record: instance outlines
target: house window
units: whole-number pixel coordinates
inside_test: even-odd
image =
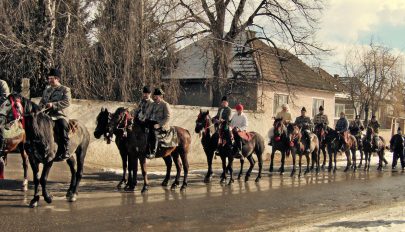
[[[288,95],[277,94],[276,93],[274,97],[273,114],[276,115],[277,113],[277,112],[281,111],[281,107],[283,104],[287,104],[289,103],[289,99]]]
[[[322,99],[315,99],[314,97],[313,101],[312,110],[312,115],[313,117],[317,114],[319,113],[319,108],[320,106],[324,106],[324,100]]]
[[[340,114],[341,112],[345,112],[345,104],[335,104],[335,112],[334,116],[336,120],[337,119],[340,118]]]

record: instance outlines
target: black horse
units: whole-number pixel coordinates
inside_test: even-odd
[[[203,111],[201,109],[196,121],[195,133],[202,134],[201,142],[205,153],[207,157],[208,169],[207,173],[204,179],[206,183],[210,182],[213,173],[212,168],[212,163],[215,151],[218,151],[218,153],[221,158],[223,171],[221,175],[221,179],[220,182],[223,183],[226,181],[226,174],[228,170],[230,172],[230,176],[229,185],[234,181],[232,177],[233,175],[232,163],[234,158],[234,155],[232,151],[232,144],[228,143],[224,144],[220,144],[220,140],[219,129],[216,129],[211,117],[208,111]],[[240,157],[241,167],[238,177],[239,179],[242,176],[244,160],[243,157]],[[228,157],[228,166],[226,161]]]
[[[372,154],[374,152],[378,153],[379,161],[377,170],[382,171],[383,167],[383,161],[386,165],[388,163],[385,158],[385,153],[386,145],[385,141],[383,137],[379,136],[378,143],[376,146],[377,148],[378,149],[374,150],[373,138],[374,134],[373,130],[371,127],[367,127],[366,134],[363,139],[363,150],[365,157],[365,162],[364,171],[369,171],[370,167],[370,163]]]
[[[336,172],[337,168],[337,153],[338,153],[341,146],[340,140],[338,132],[329,127],[327,127],[324,131],[325,135],[324,140],[327,147],[327,150],[329,157],[328,173],[332,171],[333,168],[333,172]]]
[[[320,157],[320,154],[322,151],[323,155],[323,160],[321,168],[324,169],[326,164],[326,158],[327,150],[326,152],[327,144],[325,140],[325,125],[323,124],[317,124],[316,126],[315,124],[314,132],[318,138],[319,143],[319,147],[317,157],[321,158]]]
[[[51,117],[44,113],[37,104],[17,94],[11,96],[15,99],[20,98],[24,109],[25,130],[27,138],[26,149],[33,173],[34,183],[34,197],[30,203],[30,207],[37,207],[39,200],[39,183],[42,187],[42,194],[46,203],[51,203],[53,198],[46,189],[48,176],[54,161],[55,162],[59,160],[55,160],[57,148],[57,136],[55,136],[55,124]],[[70,145],[69,150],[74,152],[76,156],[72,155],[69,159],[66,160],[70,168],[71,174],[71,181],[66,196],[70,202],[76,201],[77,197],[79,184],[82,178],[84,162],[90,139],[90,136],[85,126],[79,122],[71,120],[69,123],[71,130],[69,135],[70,139]],[[40,179],[38,178],[39,166],[41,162],[43,165],[42,173]]]
[[[274,124],[274,133],[272,145],[272,149],[270,165],[269,172],[273,172],[273,163],[276,150],[281,152],[281,165],[278,171],[281,174],[283,174],[285,170],[284,168],[285,164],[285,158],[290,152],[290,144],[289,137],[287,134],[286,126],[283,124],[283,120],[281,119],[275,119]]]
[[[361,168],[362,166],[364,154],[363,149],[363,145],[362,132],[364,129],[362,126],[361,128],[354,126],[350,126],[349,128],[350,134],[354,136],[356,140],[357,144],[357,149],[360,153],[360,161],[357,167],[357,168]],[[355,168],[353,165],[355,165],[355,163],[352,165],[353,170]]]

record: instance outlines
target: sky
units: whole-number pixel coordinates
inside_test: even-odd
[[[344,61],[345,54],[351,49],[369,44],[371,39],[393,49],[393,53],[405,55],[405,0],[325,0],[326,6],[322,14],[320,28],[317,35],[317,39],[325,46],[334,49],[329,56],[322,57],[321,66],[331,74],[335,74],[344,75],[341,66]]]

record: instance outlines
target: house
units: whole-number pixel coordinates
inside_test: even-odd
[[[228,95],[231,108],[237,103],[242,103],[249,110],[268,115],[270,120],[280,109],[283,104],[288,102],[293,118],[299,116],[302,107],[306,107],[309,116],[313,117],[318,111],[319,106],[323,105],[329,118],[333,118],[335,114],[335,97],[336,89],[330,83],[297,57],[285,50],[271,47],[261,40],[255,40],[248,44],[244,43],[253,36],[251,30],[241,34],[232,47],[232,54],[233,59],[227,79],[227,84],[222,91]],[[176,68],[170,73],[165,75],[164,79],[178,79],[181,86],[181,95],[178,103],[186,105],[212,106],[212,81],[213,77],[212,64],[212,55],[209,48],[210,37],[206,37],[193,43],[178,51],[178,60]]]

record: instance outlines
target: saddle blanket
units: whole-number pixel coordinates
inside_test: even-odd
[[[171,128],[167,131],[161,132],[157,135],[157,138],[161,147],[166,148],[173,147],[177,147],[178,145],[178,139],[177,132],[175,128],[176,127],[169,127]]]
[[[239,131],[238,134],[242,139],[243,140],[244,140],[248,142],[253,138],[253,133],[249,132],[241,131]]]
[[[23,133],[24,133],[24,129],[21,122],[17,121],[19,122],[12,123],[8,129],[6,128],[4,131],[4,138],[6,139],[10,139],[15,138],[19,136]]]

